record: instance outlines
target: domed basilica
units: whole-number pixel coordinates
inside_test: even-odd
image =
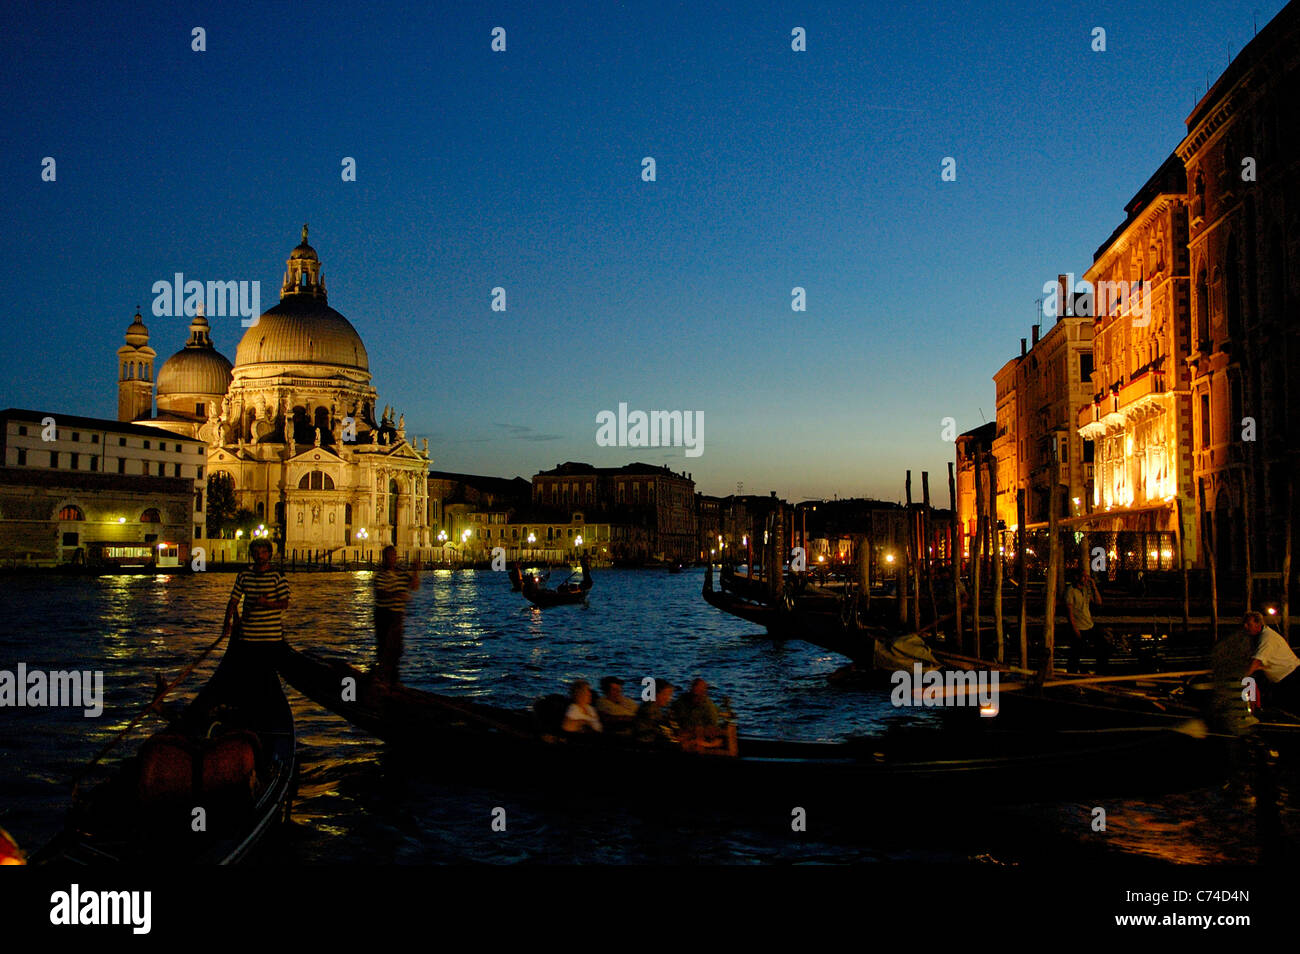
[[[405,419],[388,408],[379,414],[366,349],[352,323],[328,305],[320,261],[303,228],[302,241],[290,254],[278,304],[264,312],[239,340],[234,365],[215,348],[201,307],[191,322],[187,344],[164,362],[157,372],[157,414],[152,416],[155,350],[149,347],[149,333],[138,313],[127,330],[125,346],[119,349],[119,420],[149,425],[207,442],[208,475],[226,473],[233,479],[238,507],[253,511],[283,543],[284,551],[365,551],[392,542],[402,551],[431,545],[427,479],[430,461],[427,438],[419,450],[406,439]]]

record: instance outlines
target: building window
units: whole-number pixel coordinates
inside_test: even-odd
[[[50,451],[50,468],[58,468],[59,464],[58,455],[58,451]]]
[[[80,432],[72,432],[71,440],[75,442],[80,442]]]
[[[18,425],[17,431],[19,436],[26,436],[28,433],[28,428],[24,425]]]
[[[201,512],[203,509],[203,490],[196,490],[194,497],[195,502],[194,505],[195,512]]]
[[[194,527],[194,533],[193,535],[196,540],[202,538],[202,529],[201,525],[196,524]]]
[[[98,463],[99,459],[97,455],[92,455],[89,459],[90,468],[89,469],[93,472],[97,472],[99,468]]]
[[[1201,448],[1206,450],[1210,445],[1210,429],[1211,425],[1210,410],[1210,398],[1208,394],[1202,394],[1201,399]]]
[[[201,480],[204,476],[204,468],[201,464],[197,469],[197,477]]]
[[[1093,369],[1093,356],[1090,354],[1080,354],[1080,383],[1089,383]]]
[[[117,472],[120,474],[126,474],[126,458],[117,458]]]
[[[127,439],[124,437],[119,437],[119,446],[123,447],[127,446]]]
[[[140,522],[151,523],[161,523],[160,513],[157,508],[148,508],[140,516]]]
[[[97,434],[93,434],[90,441],[94,444],[98,444],[100,441],[100,436]]]
[[[314,471],[303,475],[299,482],[298,489],[309,490],[334,490],[335,486],[331,476],[320,471]]]
[[[173,477],[181,477],[181,465],[178,463],[173,463]]]
[[[77,547],[79,539],[79,533],[75,532],[66,532],[62,534],[62,545],[65,547]]]
[[[206,407],[205,403],[196,403],[195,408],[195,413],[197,417],[206,417]]]
[[[75,470],[79,468],[79,453],[70,453],[70,467]]]
[[[143,449],[150,449],[151,445],[150,446],[150,441],[147,440],[143,442]]]
[[[26,449],[18,448],[17,451],[17,464],[24,467],[27,463],[27,454]]]
[[[83,511],[78,507],[74,505],[68,505],[59,510],[58,519],[62,521],[80,521],[85,519]]]

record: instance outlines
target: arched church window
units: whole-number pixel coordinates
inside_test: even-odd
[[[60,509],[58,515],[58,519],[62,521],[79,521],[85,519],[83,511],[78,507],[74,505],[67,505]]]
[[[148,508],[140,515],[140,521],[147,523],[161,523],[160,513],[157,508]]]

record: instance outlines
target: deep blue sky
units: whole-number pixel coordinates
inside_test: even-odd
[[[1156,3],[473,3],[391,6],[370,3],[40,4],[5,11],[0,37],[0,341],[6,360],[0,403],[114,418],[117,347],[138,303],[161,359],[183,346],[188,320],[150,317],[151,285],[179,270],[196,279],[260,279],[264,309],[275,303],[285,260],[305,220],[324,265],[331,303],[365,339],[380,400],[405,412],[409,434],[429,437],[437,469],[526,476],[569,458],[610,465],[640,459],[692,472],[700,490],[808,496],[901,495],[904,468],[928,469],[942,501],[952,446],[939,438],[945,415],[965,431],[994,416],[992,376],[1029,333],[1043,283],[1062,271],[1084,272],[1130,198],[1182,138],[1186,115],[1229,60],[1284,5],[1277,1]],[[687,460],[680,449],[598,449],[595,415],[623,401],[633,408],[704,411],[704,456]],[[234,359],[238,318],[213,320],[216,346]],[[490,311],[490,289],[507,288],[508,312]],[[641,157],[656,157],[658,181],[641,182]],[[40,181],[43,156],[56,157],[58,182]],[[507,52],[490,52],[493,26],[507,29]],[[191,51],[191,27],[207,29],[207,52]],[[808,52],[790,50],[792,27],[806,28]],[[1107,52],[1091,52],[1092,27],[1107,29]],[[357,159],[357,182],[341,182],[342,157]],[[807,289],[807,312],[790,311],[794,285]],[[957,159],[957,181],[940,181],[942,157]]]

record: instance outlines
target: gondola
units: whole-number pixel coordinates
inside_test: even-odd
[[[588,557],[584,554],[580,560],[582,575],[580,582],[562,584],[554,589],[543,588],[535,575],[528,575],[523,578],[522,587],[523,596],[531,603],[540,608],[585,603],[593,582]]]
[[[176,719],[145,741],[136,754],[124,760],[111,776],[74,801],[62,831],[32,858],[37,862],[87,865],[120,863],[231,864],[245,859],[276,821],[287,817],[296,776],[295,733],[292,712],[274,667],[250,659],[243,643],[233,642],[206,685]],[[196,831],[196,808],[203,808],[204,831]]]
[[[901,635],[900,631],[878,626],[867,625],[853,619],[846,620],[838,608],[826,611],[795,609],[791,600],[780,606],[749,599],[735,592],[714,590],[712,565],[706,568],[702,591],[704,600],[719,610],[765,628],[768,634],[778,639],[801,639],[843,655],[861,665],[869,666],[874,663],[879,642],[888,644]]]
[[[1177,731],[1012,732],[957,726],[936,730],[900,730],[839,743],[799,742],[740,737],[734,757],[595,735],[568,737],[559,732],[553,711],[540,704],[532,712],[506,709],[379,683],[346,664],[290,650],[280,669],[288,682],[306,696],[400,750],[418,754],[416,762],[457,781],[537,789],[553,785],[570,793],[578,782],[582,791],[727,806],[794,799],[888,809],[929,802],[1018,802],[1164,790],[1203,783],[1209,764],[1197,748],[1199,741]],[[355,696],[340,690],[355,686]]]

